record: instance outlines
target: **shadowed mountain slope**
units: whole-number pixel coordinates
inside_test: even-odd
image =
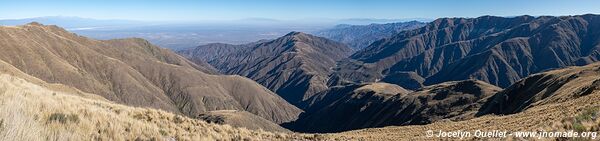
[[[479,111],[478,115],[493,114],[497,114],[502,115],[518,113],[530,108],[542,105],[557,103],[579,98],[588,95],[600,92],[600,64],[598,63],[593,64],[581,67],[571,67],[563,69],[549,71],[533,75],[521,80],[495,95],[493,98],[489,99],[483,107]]]
[[[212,43],[192,48],[183,49],[176,52],[177,53],[187,58],[196,63],[196,62],[201,64],[204,63],[212,61],[218,59],[222,59],[222,57],[228,56],[228,55],[238,51],[246,47],[249,47],[257,45],[263,43],[271,41],[272,40],[266,40],[266,39],[250,43],[237,45],[221,43]]]
[[[415,72],[426,79],[425,84],[429,85],[454,80],[477,79],[502,87],[506,87],[522,78],[531,74],[555,68],[560,68],[568,66],[589,64],[600,60],[600,15],[580,15],[559,17],[543,16],[539,17],[525,16],[520,16],[508,18],[502,17],[486,16],[475,18],[444,18],[436,20],[419,29],[401,32],[392,37],[377,41],[366,48],[354,54],[348,59],[341,62],[331,79],[329,85],[359,82],[372,82],[385,77],[396,72]]]
[[[416,73],[414,72],[394,72],[389,74],[388,74],[382,79],[380,80],[383,82],[400,85],[401,86],[408,89],[413,90],[417,90],[425,86],[423,84],[425,81],[425,79]]]
[[[99,95],[109,100],[133,106],[157,108],[176,113],[181,113],[193,117],[200,113],[213,110],[244,110],[280,124],[281,123],[294,120],[301,111],[267,89],[249,79],[238,76],[227,76],[209,75],[210,71],[202,66],[197,65],[170,51],[153,45],[142,39],[123,39],[100,41],[76,35],[56,26],[46,26],[36,23],[21,26],[0,26],[0,60],[1,60],[30,75],[50,83],[57,83],[74,87],[82,91]]]
[[[571,131],[582,132],[597,132],[600,126],[600,119],[596,117],[600,114],[600,63],[594,63],[589,65],[578,67],[570,67],[562,69],[554,70],[532,75],[519,81],[485,100],[481,108],[477,112],[477,117],[471,119],[459,121],[447,121],[435,122],[427,125],[409,126],[391,126],[379,128],[364,129],[332,134],[328,134],[331,139],[347,138],[345,139],[361,138],[369,140],[396,140],[399,138],[410,138],[416,140],[444,140],[448,138],[434,138],[422,135],[429,130],[454,131],[454,130],[471,131],[479,130],[483,131],[504,130],[508,131],[508,133],[520,131],[540,131],[567,132]],[[574,139],[579,140],[597,140],[597,138],[542,138],[535,137],[531,138],[518,138],[513,136],[509,136],[500,140],[570,140]],[[460,140],[479,140],[482,138],[469,137]]]
[[[374,83],[358,87],[354,86],[346,86],[347,89],[341,88],[334,89],[330,92],[320,93],[326,96],[315,96],[318,100],[313,100],[310,107],[306,108],[306,112],[301,115],[299,119],[285,126],[289,126],[291,130],[306,132],[336,132],[356,129],[388,126],[393,125],[414,125],[427,124],[445,119],[452,120],[463,120],[473,118],[480,106],[484,103],[486,99],[502,89],[481,81],[469,80],[464,81],[448,82],[436,85],[426,87],[416,92],[410,92],[396,85],[384,83]]]
[[[296,104],[308,98],[316,93],[327,89],[328,76],[331,72],[331,68],[335,66],[336,61],[346,57],[350,54],[351,50],[341,43],[299,32],[292,32],[277,39],[269,41],[261,41],[246,45],[234,45],[212,44],[178,52],[192,60],[199,60],[208,59],[206,61],[225,74],[235,74],[245,76],[254,80],[275,92],[292,104]]]

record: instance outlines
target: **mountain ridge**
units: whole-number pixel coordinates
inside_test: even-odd
[[[192,60],[199,60],[207,59],[213,59],[206,61],[225,74],[234,74],[244,76],[254,80],[275,92],[292,104],[295,104],[306,99],[314,94],[323,90],[327,89],[326,83],[328,79],[327,75],[331,72],[330,68],[335,66],[336,61],[341,59],[350,54],[351,50],[344,45],[340,43],[323,38],[300,32],[290,32],[284,36],[270,41],[261,41],[254,43],[243,45],[234,45],[212,44],[214,47],[206,46],[202,46],[191,49],[177,52]],[[203,51],[201,49],[208,49]]]

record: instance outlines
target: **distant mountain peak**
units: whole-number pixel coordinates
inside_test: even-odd
[[[283,38],[290,37],[296,39],[304,39],[314,37],[314,36],[301,32],[293,31],[289,33],[282,37]]]
[[[286,36],[294,36],[300,34],[304,34],[301,32],[296,31],[292,31],[285,35]]]
[[[28,23],[25,25],[38,26],[44,26],[44,25],[38,22],[34,22],[36,21]]]
[[[292,31],[284,36],[281,37],[272,41],[273,42],[280,42],[293,43],[293,46],[286,46],[296,48],[298,47],[296,43],[303,42],[303,43],[312,44],[310,43],[316,40],[320,40],[332,42],[328,40],[328,39],[316,36],[301,32]],[[321,48],[325,46],[310,45],[305,47],[316,48]],[[285,46],[280,46],[283,47],[287,47]]]

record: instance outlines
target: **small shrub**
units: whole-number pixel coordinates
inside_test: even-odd
[[[160,131],[159,129],[160,134],[163,136],[165,136],[169,134],[165,131],[161,129]]]
[[[280,134],[275,134],[275,138],[280,139],[282,139],[284,137]]]
[[[51,114],[48,120],[49,121],[57,121],[61,123],[66,123],[67,119],[66,121],[66,115],[61,113],[54,113],[52,114]]]
[[[122,110],[120,109],[113,109],[113,111],[117,114],[121,114]]]
[[[323,140],[324,138],[322,135],[318,134],[314,134],[311,136],[306,136],[305,138],[309,140]]]
[[[79,121],[79,119],[78,115],[74,114],[69,114],[69,115],[61,113],[54,113],[50,115],[48,119],[49,122],[58,122],[64,124],[69,123],[67,122],[78,123]]]
[[[587,110],[581,114],[575,117],[576,121],[580,122],[582,121],[586,121],[593,120],[595,118],[596,114],[596,110],[589,109]]]
[[[574,124],[573,122],[573,130],[577,131],[578,132],[582,132],[586,131],[586,127],[580,123],[579,122],[575,122]]]
[[[72,122],[75,123],[79,123],[79,119],[80,120],[78,115],[74,114],[69,114],[71,115],[68,115],[67,119]]]
[[[184,119],[178,115],[175,115],[173,121],[174,123],[179,124],[184,122]]]
[[[590,127],[590,131],[595,132],[600,131],[598,127],[598,125],[592,125],[594,126]]]
[[[144,120],[145,118],[145,116],[140,113],[136,113],[136,114],[132,116],[134,118],[140,120]]]

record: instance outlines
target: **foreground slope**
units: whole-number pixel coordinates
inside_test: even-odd
[[[56,26],[47,26],[36,23],[21,26],[0,26],[0,60],[1,60],[32,76],[51,83],[57,83],[74,87],[82,91],[99,95],[109,100],[128,105],[162,109],[171,112],[184,114],[193,117],[203,112],[215,110],[244,110],[277,123],[281,123],[294,120],[301,111],[272,92],[251,80],[238,76],[227,76],[209,75],[210,69],[197,65],[170,51],[154,46],[142,39],[123,39],[100,41],[76,35]]]
[[[82,97],[85,93],[72,93],[74,89],[67,86],[62,86],[55,84],[48,84],[42,81],[33,82],[5,73],[0,73],[0,114],[0,140],[28,140],[32,141],[53,140],[302,140],[306,138],[298,135],[249,130],[242,128],[236,128],[226,125],[210,124],[200,120],[193,119],[159,110],[144,108],[137,108],[116,104],[103,99]]]
[[[574,130],[578,132],[589,131],[597,132],[600,126],[600,119],[596,118],[600,113],[600,88],[598,84],[600,81],[600,63],[597,63],[580,67],[571,67],[563,69],[555,70],[533,75],[517,82],[513,85],[490,98],[478,112],[480,117],[461,121],[448,121],[436,122],[427,125],[391,127],[358,130],[333,134],[329,134],[328,137],[337,138],[360,138],[370,140],[396,140],[400,138],[425,139],[441,139],[439,138],[429,138],[424,135],[428,130],[439,131],[454,131],[459,130],[466,131],[485,130],[483,131],[502,130],[506,130],[511,132],[520,131],[537,131],[541,130],[550,131],[567,131]],[[541,139],[557,140],[553,138],[543,138]],[[560,138],[563,140],[571,138]]]
[[[421,28],[402,32],[390,38],[380,40],[375,42],[368,47],[354,54],[347,60],[340,63],[338,70],[330,81],[330,85],[357,82],[371,82],[381,79],[385,79],[388,75],[397,72],[415,72],[426,79],[424,84],[429,85],[454,80],[477,79],[502,87],[506,87],[519,80],[531,74],[551,69],[577,65],[586,65],[600,60],[600,15],[579,15],[558,17],[544,16],[536,17],[528,16],[506,17],[485,16],[474,18],[442,18],[434,21]]]
[[[275,92],[292,104],[296,104],[308,98],[316,93],[327,89],[328,76],[331,72],[331,68],[335,66],[335,62],[350,55],[351,49],[340,43],[323,38],[299,32],[292,32],[277,39],[269,41],[261,41],[246,45],[235,45],[213,44],[202,46],[188,50],[180,51],[179,53],[193,60],[211,59],[208,62],[225,74],[235,74],[245,76],[254,80]]]

